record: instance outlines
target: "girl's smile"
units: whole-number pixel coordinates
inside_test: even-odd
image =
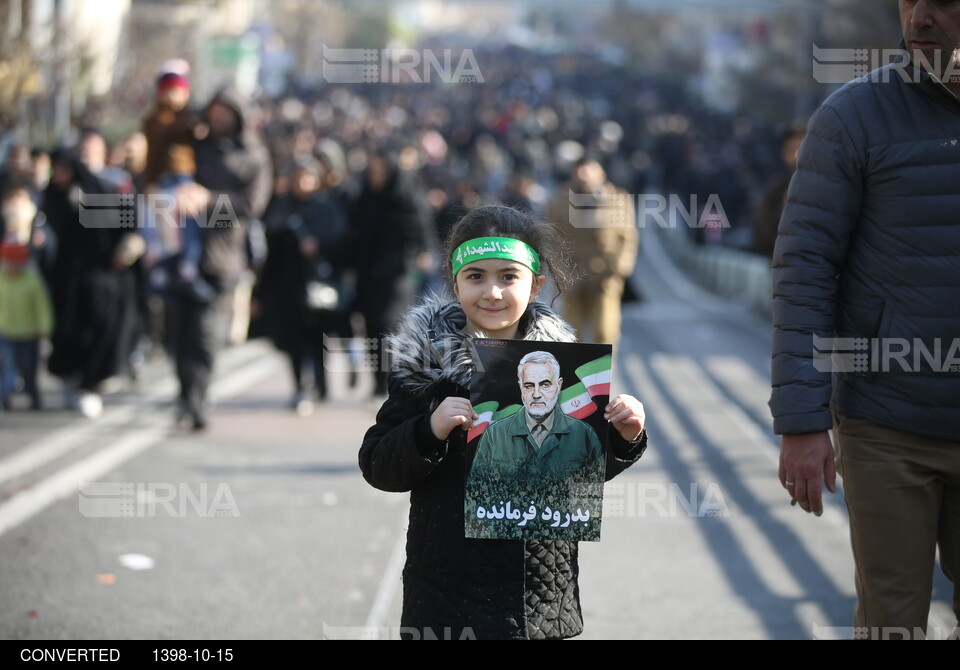
[[[496,259],[485,259],[472,262],[460,270],[454,281],[454,292],[458,298],[467,318],[467,330],[472,333],[479,331],[492,338],[513,339],[516,335],[519,321],[532,298],[536,296],[547,278],[543,276],[534,276],[532,271],[524,265],[510,260]]]

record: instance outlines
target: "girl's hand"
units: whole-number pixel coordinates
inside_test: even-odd
[[[478,417],[473,408],[469,399],[458,397],[446,397],[431,415],[430,423],[433,434],[438,440],[446,440],[454,429],[458,427],[466,431]]]
[[[633,396],[620,394],[605,407],[604,418],[612,424],[624,440],[632,442],[639,438],[644,428],[645,414],[642,403]]]

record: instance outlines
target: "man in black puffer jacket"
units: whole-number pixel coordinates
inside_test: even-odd
[[[927,624],[936,549],[939,545],[942,569],[954,583],[953,608],[960,615],[960,293],[960,79],[954,52],[960,45],[960,3],[900,0],[906,62],[889,65],[844,86],[828,98],[812,118],[780,226],[773,261],[773,309],[774,333],[771,410],[781,442],[780,479],[795,503],[818,516],[822,513],[822,486],[834,491],[835,471],[843,476],[856,568],[858,603],[854,624],[880,637],[922,637]],[[829,351],[848,353],[830,358]]]

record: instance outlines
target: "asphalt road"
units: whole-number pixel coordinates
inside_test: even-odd
[[[366,398],[369,380],[348,389],[344,374],[334,373],[332,399],[305,418],[287,408],[290,386],[284,360],[263,342],[252,342],[222,354],[213,393],[216,403],[210,430],[198,435],[174,429],[170,402],[174,388],[167,361],[151,361],[138,388],[123,388],[107,397],[104,417],[92,422],[62,410],[59,389],[47,380],[47,411],[0,413],[0,638],[74,640],[380,639],[397,637],[407,495],[379,492],[362,481],[355,455],[377,407]],[[633,393],[645,403],[651,442],[643,460],[606,486],[602,541],[581,544],[581,591],[586,639],[830,639],[852,637],[853,569],[842,496],[829,496],[825,515],[817,520],[790,506],[777,478],[777,444],[768,410],[770,334],[765,318],[697,289],[668,261],[653,233],[647,234],[636,278],[645,300],[625,307],[624,334],[614,373],[613,390]],[[939,575],[930,620],[936,630],[950,631],[949,589]]]

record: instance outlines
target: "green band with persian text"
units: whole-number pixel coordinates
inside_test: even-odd
[[[497,259],[512,260],[522,264],[531,269],[535,275],[539,275],[540,265],[540,258],[536,251],[524,242],[513,238],[497,237],[485,237],[470,240],[459,246],[452,254],[452,270],[455,277],[466,264],[485,259]]]

